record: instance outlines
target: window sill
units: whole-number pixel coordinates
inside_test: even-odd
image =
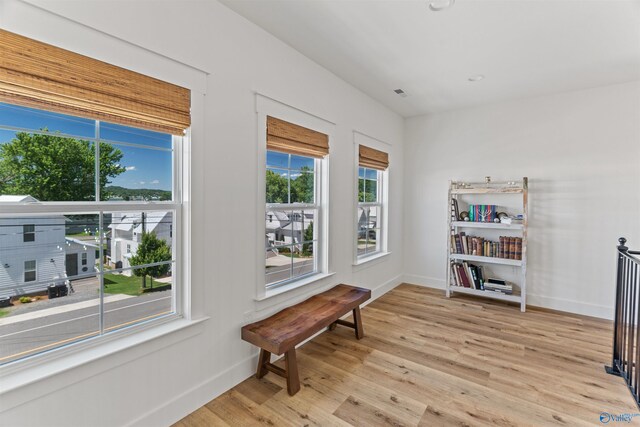
[[[196,335],[201,332],[201,328],[194,328],[209,318],[205,317],[194,320],[187,320],[182,318],[170,317],[163,323],[155,323],[142,330],[138,328],[122,331],[109,337],[105,336],[84,341],[68,347],[63,347],[39,356],[39,355],[10,364],[0,368],[0,395],[5,395],[12,391],[80,367],[93,362],[104,362],[96,368],[98,372],[92,370],[92,375],[106,371],[157,350]],[[143,349],[139,346],[170,334],[171,339]],[[84,380],[82,376],[67,379],[65,380],[73,383]],[[131,349],[134,353],[123,355],[122,352]],[[21,403],[15,401],[15,406]]]
[[[302,287],[335,275],[335,271],[330,273],[319,273],[309,277],[290,283],[283,285],[273,289],[267,290],[264,295],[255,298],[256,301],[263,301],[268,299]]]
[[[372,255],[358,259],[353,263],[353,266],[360,266],[368,263],[372,261],[378,260],[387,256],[391,254],[393,252],[388,251],[386,252],[378,252]]]

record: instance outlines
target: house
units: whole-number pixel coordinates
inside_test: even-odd
[[[136,189],[165,185],[173,190],[171,201],[119,200],[55,204],[63,213],[98,212],[111,236],[109,248],[112,266],[127,266],[128,254],[135,253],[145,221],[133,212],[173,211],[172,248],[177,256],[171,290],[103,295],[100,305],[61,308],[17,318],[11,314],[0,317],[0,424],[40,426],[203,426],[394,425],[419,426],[490,425],[533,426],[637,424],[638,336],[638,281],[640,241],[640,0],[514,0],[314,1],[282,0],[130,1],[0,0],[0,147],[16,129],[46,125],[46,120],[14,120],[6,103],[79,117],[66,130],[85,129],[90,140],[103,139],[124,154],[114,167],[125,172],[106,181]],[[450,182],[490,185],[528,177],[525,313],[507,292],[471,289],[445,294],[451,268]],[[280,358],[262,379],[255,378],[259,349],[241,340],[241,328],[342,283],[368,288],[373,298],[361,309],[365,337],[359,341],[343,326],[311,336],[296,349],[302,389],[292,398],[275,372],[289,368]],[[381,153],[380,213],[374,222],[357,214],[362,146]],[[317,210],[313,218],[295,218],[266,203],[266,170],[277,171],[279,191],[291,193],[292,184],[306,164],[314,164],[313,200],[288,198],[287,211]],[[460,263],[482,264],[488,277],[507,280],[522,271],[523,260],[460,253]],[[277,244],[298,246],[312,219],[319,243],[312,259],[273,253]],[[472,237],[514,236],[526,229],[498,222],[467,229]],[[65,250],[55,257],[42,253],[36,266],[64,276]],[[358,256],[361,229],[380,231],[372,256]],[[33,218],[55,205],[24,204],[21,218]],[[169,146],[150,138],[141,142],[146,131],[171,135]],[[1,259],[2,282],[18,263]],[[476,204],[505,205],[487,192]],[[4,221],[19,209],[2,203],[0,216]],[[277,279],[266,286],[266,256]],[[64,231],[57,230],[50,238],[66,246]],[[16,221],[5,226],[25,235],[24,224]],[[622,377],[608,375],[603,367],[613,364]],[[55,71],[55,75],[33,73],[35,68]],[[120,126],[142,130],[117,133]],[[67,336],[44,341],[55,333]]]
[[[48,215],[29,217],[9,218],[0,216],[0,297],[16,296],[44,291],[51,284],[68,283],[68,278],[81,274],[91,274],[95,269],[95,255],[98,245],[90,242],[84,242],[65,236],[67,221],[64,215]],[[37,202],[35,198],[27,196],[0,195],[0,208],[3,204]]]
[[[131,256],[135,255],[142,238],[144,232],[153,233],[160,239],[164,240],[170,247],[172,244],[172,212],[151,212],[149,213],[113,213],[111,217],[111,224],[108,226],[111,231],[110,246],[110,257],[109,261],[112,266],[116,268],[124,268],[123,274],[129,276],[133,274],[130,263]]]

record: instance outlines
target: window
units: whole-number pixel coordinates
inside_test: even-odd
[[[313,158],[272,151],[267,151],[266,188],[266,264],[265,281],[268,288],[297,279],[317,272],[318,264],[314,255],[318,242],[318,232],[317,221],[320,205],[316,192],[317,174],[321,168],[319,164],[322,161]]]
[[[360,144],[358,150],[358,198],[356,224],[356,260],[359,261],[380,253],[386,252],[384,237],[386,205],[385,194],[385,178],[388,165],[388,154]]]
[[[34,242],[35,240],[35,225],[31,224],[26,224],[24,225],[23,226],[23,242]]]
[[[267,116],[266,186],[265,235],[265,286],[270,289],[320,272],[319,255],[327,242],[321,241],[323,209],[321,186],[323,180],[324,158],[328,153],[328,136],[324,134],[278,119]]]
[[[0,194],[0,259],[16,260],[0,267],[0,296],[18,297],[46,291],[52,284],[69,290],[55,299],[39,299],[30,306],[32,311],[42,311],[40,323],[27,319],[13,322],[14,332],[0,335],[0,365],[87,338],[105,335],[121,329],[168,316],[178,316],[176,301],[178,283],[175,278],[180,265],[176,249],[181,229],[177,213],[181,208],[180,192],[181,180],[175,169],[184,138],[163,133],[8,104],[0,103]],[[48,324],[46,308],[68,304],[63,317]],[[38,244],[25,245],[16,243],[21,233],[23,242],[34,242],[37,228]],[[10,318],[14,311],[10,308],[6,318]]]
[[[382,209],[382,202],[379,189],[381,188],[382,178],[382,172],[372,169],[359,167],[358,182],[359,187],[358,198],[358,210],[357,219],[358,223],[357,236],[357,252],[359,259],[381,251],[380,242],[380,233]]]
[[[31,282],[36,281],[36,261],[34,260],[24,261],[24,282]]]

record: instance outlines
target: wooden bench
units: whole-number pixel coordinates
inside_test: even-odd
[[[367,289],[340,284],[329,290],[314,296],[302,302],[287,308],[263,320],[242,327],[242,339],[251,343],[261,348],[256,375],[260,379],[269,371],[286,378],[288,394],[293,396],[300,388],[296,357],[295,346],[324,328],[335,329],[336,325],[343,325],[355,329],[356,338],[361,339],[364,335],[359,305],[371,297],[371,291]],[[271,353],[278,355],[285,354],[285,369],[271,364]],[[351,310],[355,321],[351,322],[339,319]]]

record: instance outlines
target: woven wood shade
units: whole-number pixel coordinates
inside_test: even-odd
[[[297,125],[275,118],[267,116],[267,149],[286,153],[317,158],[321,158],[325,156],[329,153],[328,135]]]
[[[359,166],[374,169],[381,170],[385,170],[389,167],[388,153],[371,148],[363,145],[359,145]]]
[[[190,126],[190,90],[97,60],[0,29],[0,102],[42,109],[179,135]]]

